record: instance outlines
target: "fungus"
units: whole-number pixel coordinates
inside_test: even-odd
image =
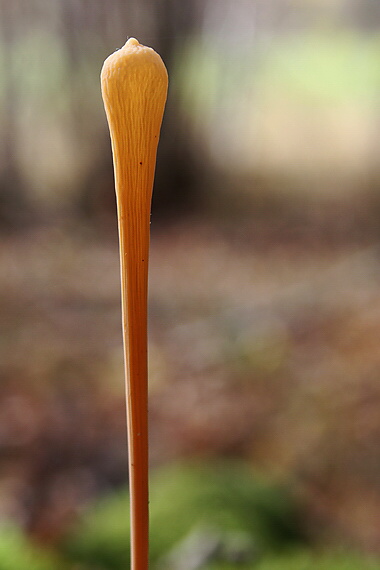
[[[153,49],[143,46],[135,38],[130,38],[123,47],[108,57],[104,63],[101,74],[102,94],[111,137],[117,203],[119,238],[124,354],[126,387],[130,493],[131,503],[131,570],[144,570],[148,568],[148,434],[147,401],[148,397],[147,380],[147,312],[148,266],[151,200],[159,135],[166,100],[168,81],[167,71],[161,58]]]

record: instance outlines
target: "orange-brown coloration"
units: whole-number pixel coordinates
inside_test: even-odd
[[[153,49],[140,45],[136,39],[130,38],[124,46],[106,59],[101,74],[102,94],[110,130],[114,165],[119,229],[123,324],[127,402],[127,417],[129,452],[129,470],[131,505],[131,570],[144,570],[148,569],[148,443],[147,410],[147,303],[150,212],[157,146],[167,93],[168,78],[166,69],[160,57]]]

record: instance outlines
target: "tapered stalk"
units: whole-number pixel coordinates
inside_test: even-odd
[[[148,512],[148,400],[147,339],[147,305],[151,194],[155,163],[142,152],[139,142],[139,131],[133,132],[132,140],[136,144],[130,144],[128,154],[120,154],[120,137],[112,140],[114,156],[121,156],[121,160],[115,160],[115,175],[118,215],[120,254],[124,356],[125,365],[129,464],[131,535],[131,570],[146,570],[148,566],[149,517]]]
[[[149,526],[148,505],[148,437],[147,352],[147,296],[149,241],[149,213],[142,211],[138,217],[134,211],[129,217],[120,204],[119,224],[123,328],[125,362],[127,415],[129,458],[129,469],[131,517],[131,568],[137,570],[148,568],[148,530]]]

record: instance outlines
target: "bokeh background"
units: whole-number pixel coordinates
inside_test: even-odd
[[[157,529],[182,512],[167,513],[168,503],[183,504],[173,496],[178,482],[180,498],[204,479],[197,470],[205,468],[211,482],[217,473],[248,472],[252,485],[270,485],[274,511],[287,496],[301,546],[308,550],[349,548],[363,554],[380,554],[380,175],[380,4],[372,0],[106,0],[0,0],[0,521],[13,558],[19,541],[60,552],[63,537],[74,533],[94,504],[123,491],[128,483],[116,215],[109,136],[100,94],[99,75],[103,60],[131,36],[159,51],[170,73],[170,90],[160,143],[152,215],[149,348],[151,456],[152,476],[176,462],[177,473],[161,477],[162,486],[171,481]],[[195,570],[213,564],[215,533],[199,543],[196,525],[197,503],[186,533],[156,551],[165,568]],[[242,567],[251,554],[239,542],[244,558],[219,553],[215,568]],[[122,568],[98,555],[97,561],[64,562],[75,569]],[[196,475],[187,473],[186,462],[197,460]]]

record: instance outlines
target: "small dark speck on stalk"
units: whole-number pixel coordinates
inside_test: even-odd
[[[142,165],[143,164],[141,160],[139,164]]]

